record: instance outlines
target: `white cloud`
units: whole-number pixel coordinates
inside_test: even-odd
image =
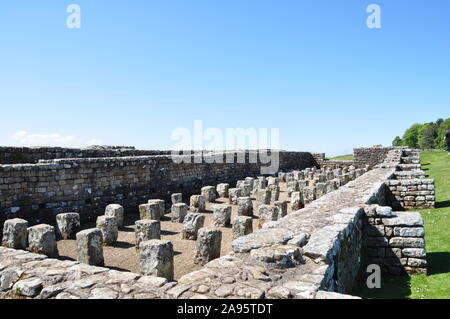
[[[78,138],[74,136],[64,136],[58,133],[48,134],[31,134],[25,131],[18,131],[10,137],[16,142],[14,143],[23,146],[48,146],[71,147],[85,147],[90,145],[94,145],[102,144],[102,141],[97,139],[92,139],[85,142]]]

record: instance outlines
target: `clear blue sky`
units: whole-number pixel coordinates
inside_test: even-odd
[[[450,1],[446,0],[342,0],[338,1],[262,0],[70,0],[6,0],[0,2],[0,145],[17,145],[42,140],[57,144],[84,144],[93,141],[114,145],[132,145],[146,149],[167,149],[172,146],[171,133],[177,127],[192,128],[194,120],[202,120],[205,127],[280,128],[280,148],[291,150],[321,151],[331,155],[350,153],[354,146],[387,145],[414,122],[426,122],[450,116]],[[66,28],[66,8],[71,2],[81,6],[81,30]],[[368,29],[366,7],[372,3],[379,4],[382,10],[382,29]]]

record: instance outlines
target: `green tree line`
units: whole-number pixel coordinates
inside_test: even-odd
[[[447,148],[444,138],[447,131],[450,131],[450,118],[446,119],[440,119],[435,122],[428,123],[422,124],[416,123],[406,130],[401,138],[398,136],[393,140],[392,145],[395,146],[406,146],[411,148],[420,149],[441,149],[446,150]]]

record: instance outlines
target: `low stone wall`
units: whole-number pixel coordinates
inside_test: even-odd
[[[181,192],[185,197],[199,192],[203,185],[215,185],[219,182],[233,184],[238,180],[250,176],[261,176],[261,167],[266,166],[260,162],[251,163],[250,158],[255,152],[234,153],[234,163],[213,163],[214,155],[208,155],[202,163],[195,163],[193,157],[182,157],[192,163],[175,163],[169,155],[135,157],[121,157],[78,159],[56,159],[33,164],[0,165],[0,223],[6,219],[18,217],[28,220],[31,225],[35,223],[54,223],[55,214],[66,212],[79,212],[83,222],[92,220],[98,215],[103,214],[105,206],[112,203],[118,203],[125,207],[125,211],[137,211],[137,206],[153,198],[169,199],[171,193]],[[302,152],[279,152],[280,169],[301,169],[318,165],[310,153]],[[244,163],[239,163],[238,159],[243,154]]]
[[[390,180],[385,183],[389,189],[389,199],[390,204],[394,209],[399,210],[430,209],[435,207],[435,189],[434,180],[430,179],[401,179],[399,180]]]
[[[372,146],[374,147],[358,148],[354,148],[353,152],[354,156],[354,162],[360,165],[368,165],[371,167],[383,163],[386,158],[388,154],[391,150],[396,149],[396,147],[394,147]]]

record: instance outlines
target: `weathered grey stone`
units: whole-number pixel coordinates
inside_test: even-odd
[[[427,265],[427,261],[424,259],[412,258],[408,258],[407,265],[413,267],[426,267]]]
[[[65,240],[70,239],[74,239],[76,235],[80,228],[80,217],[78,213],[64,213],[56,215],[56,226],[57,224],[56,231],[58,236]]]
[[[188,211],[188,207],[186,204],[182,203],[175,203],[177,204],[173,204],[171,210],[171,217],[173,222],[178,222],[182,223],[184,220],[185,216],[186,216]]]
[[[56,241],[56,236],[54,227],[49,225],[41,224],[28,228],[28,239],[29,247],[31,252],[46,255],[53,258],[58,256],[58,251]]]
[[[253,232],[253,230],[252,217],[242,216],[237,216],[233,221],[232,229],[233,233],[233,239],[243,236],[247,235]]]
[[[160,205],[157,203],[149,203],[140,205],[139,206],[140,219],[159,220],[160,220]]]
[[[42,280],[38,278],[31,278],[29,279],[21,280],[16,283],[13,287],[13,291],[16,295],[28,297],[33,298],[31,297],[36,297],[40,292],[43,286],[42,284]]]
[[[426,258],[426,250],[422,248],[406,248],[402,249],[402,255],[406,257],[419,258]]]
[[[380,217],[389,217],[393,216],[392,209],[391,207],[385,206],[379,206],[375,208],[376,214],[376,215]]]
[[[287,209],[288,201],[276,201],[275,200],[274,205],[279,208],[279,214],[278,219],[280,219],[287,215]]]
[[[296,211],[303,208],[304,206],[304,201],[302,193],[298,191],[291,193],[291,203],[290,201],[292,211]]]
[[[96,224],[96,228],[100,229],[102,233],[103,239],[103,244],[106,245],[111,245],[117,242],[118,234],[118,230],[117,221],[116,217],[108,216],[99,216],[97,219]]]
[[[157,220],[161,219],[165,214],[165,201],[161,199],[150,199],[148,202],[148,204],[158,204],[159,211],[158,209],[159,214],[159,218]]]
[[[296,235],[290,240],[287,242],[288,244],[297,246],[302,247],[306,245],[310,237],[311,236],[307,233],[301,233],[297,235]]]
[[[261,247],[279,244],[286,244],[289,240],[293,238],[293,234],[288,229],[280,228],[271,228],[267,229],[262,229],[257,232],[244,236],[234,239],[232,243],[232,248],[235,253],[244,253],[248,252],[253,249],[261,248]]]
[[[276,246],[266,247],[250,250],[250,257],[256,261],[261,262],[274,264],[275,267],[280,268],[287,268],[294,267],[299,264],[302,260],[300,250],[297,246],[286,245]]]
[[[256,204],[259,205],[266,205],[270,204],[271,198],[271,194],[270,190],[266,188],[267,189],[257,189],[255,193],[256,200]]]
[[[91,265],[98,266],[104,266],[103,245],[103,236],[101,230],[95,228],[81,231],[76,234],[76,238],[78,258],[79,262]]]
[[[259,224],[260,228],[265,223],[270,221],[274,221],[278,220],[279,214],[279,208],[275,206],[265,205],[260,205],[258,209],[259,219]]]
[[[232,207],[228,205],[215,205],[213,208],[213,216],[214,220],[213,222],[214,226],[219,227],[226,227],[230,226],[231,222],[231,219]]]
[[[190,198],[190,210],[194,212],[201,212],[205,211],[206,207],[206,199],[204,195],[192,195]]]
[[[287,182],[287,188],[288,196],[291,196],[292,193],[298,191],[299,191],[299,185],[298,181],[291,181]]]
[[[124,209],[121,205],[117,204],[109,204],[111,205],[107,205],[105,209],[105,216],[115,217],[116,219],[117,225],[119,228],[123,227],[124,219]]]
[[[220,198],[228,198],[229,196],[229,184],[225,183],[221,183],[216,186],[216,190]]]
[[[205,201],[208,202],[214,202],[216,199],[216,191],[214,186],[206,186],[201,188],[201,196],[202,194],[205,198]]]
[[[9,219],[4,222],[3,233],[2,245],[9,248],[16,249],[25,249],[27,246],[27,242],[28,232],[27,234],[28,222],[25,220],[16,218],[14,219]]]
[[[269,191],[270,189],[271,195],[270,199],[271,203],[275,203],[274,202],[279,200],[280,192],[280,187],[278,185],[274,184],[273,184],[269,186],[268,187]]]
[[[394,236],[399,237],[424,237],[425,234],[424,229],[423,227],[395,227],[393,232]]]
[[[139,257],[140,263],[140,274],[161,277],[165,278],[170,281],[173,280],[174,272],[174,252],[172,243],[170,241],[158,240],[152,240],[148,241],[140,242],[140,253]]]
[[[145,219],[147,220],[139,220],[135,222],[135,231],[136,245],[138,248],[141,242],[156,239],[160,239],[161,234],[161,230],[160,221]]]
[[[361,297],[338,293],[334,292],[322,291],[318,291],[315,297],[317,299],[361,299]]]
[[[220,230],[209,228],[201,228],[198,232],[198,236],[196,245],[197,251],[195,259],[195,263],[206,264],[212,260],[220,257],[221,243],[222,237],[222,233]]]
[[[200,214],[188,213],[184,219],[182,233],[182,239],[195,240],[197,239],[197,235],[200,228],[204,227],[205,216]]]
[[[252,201],[250,197],[239,197],[237,201],[238,209],[238,216],[253,216],[253,205]]]
[[[229,203],[235,205],[237,205],[237,199],[242,196],[242,192],[241,189],[237,188],[233,188],[229,189]]]
[[[421,238],[398,237],[397,237],[394,237],[389,240],[389,246],[394,247],[398,247],[403,248],[401,247],[410,248],[424,248],[425,246],[424,240]]]
[[[182,193],[174,193],[172,194],[171,195],[171,200],[172,204],[175,204],[182,203]]]
[[[383,223],[387,226],[407,226],[411,227],[418,226],[423,226],[423,220],[420,215],[420,213],[412,212],[396,212],[397,217],[389,218],[383,218]]]
[[[303,189],[302,193],[304,202],[306,204],[310,203],[316,199],[316,188],[313,186],[308,186],[304,188]]]

